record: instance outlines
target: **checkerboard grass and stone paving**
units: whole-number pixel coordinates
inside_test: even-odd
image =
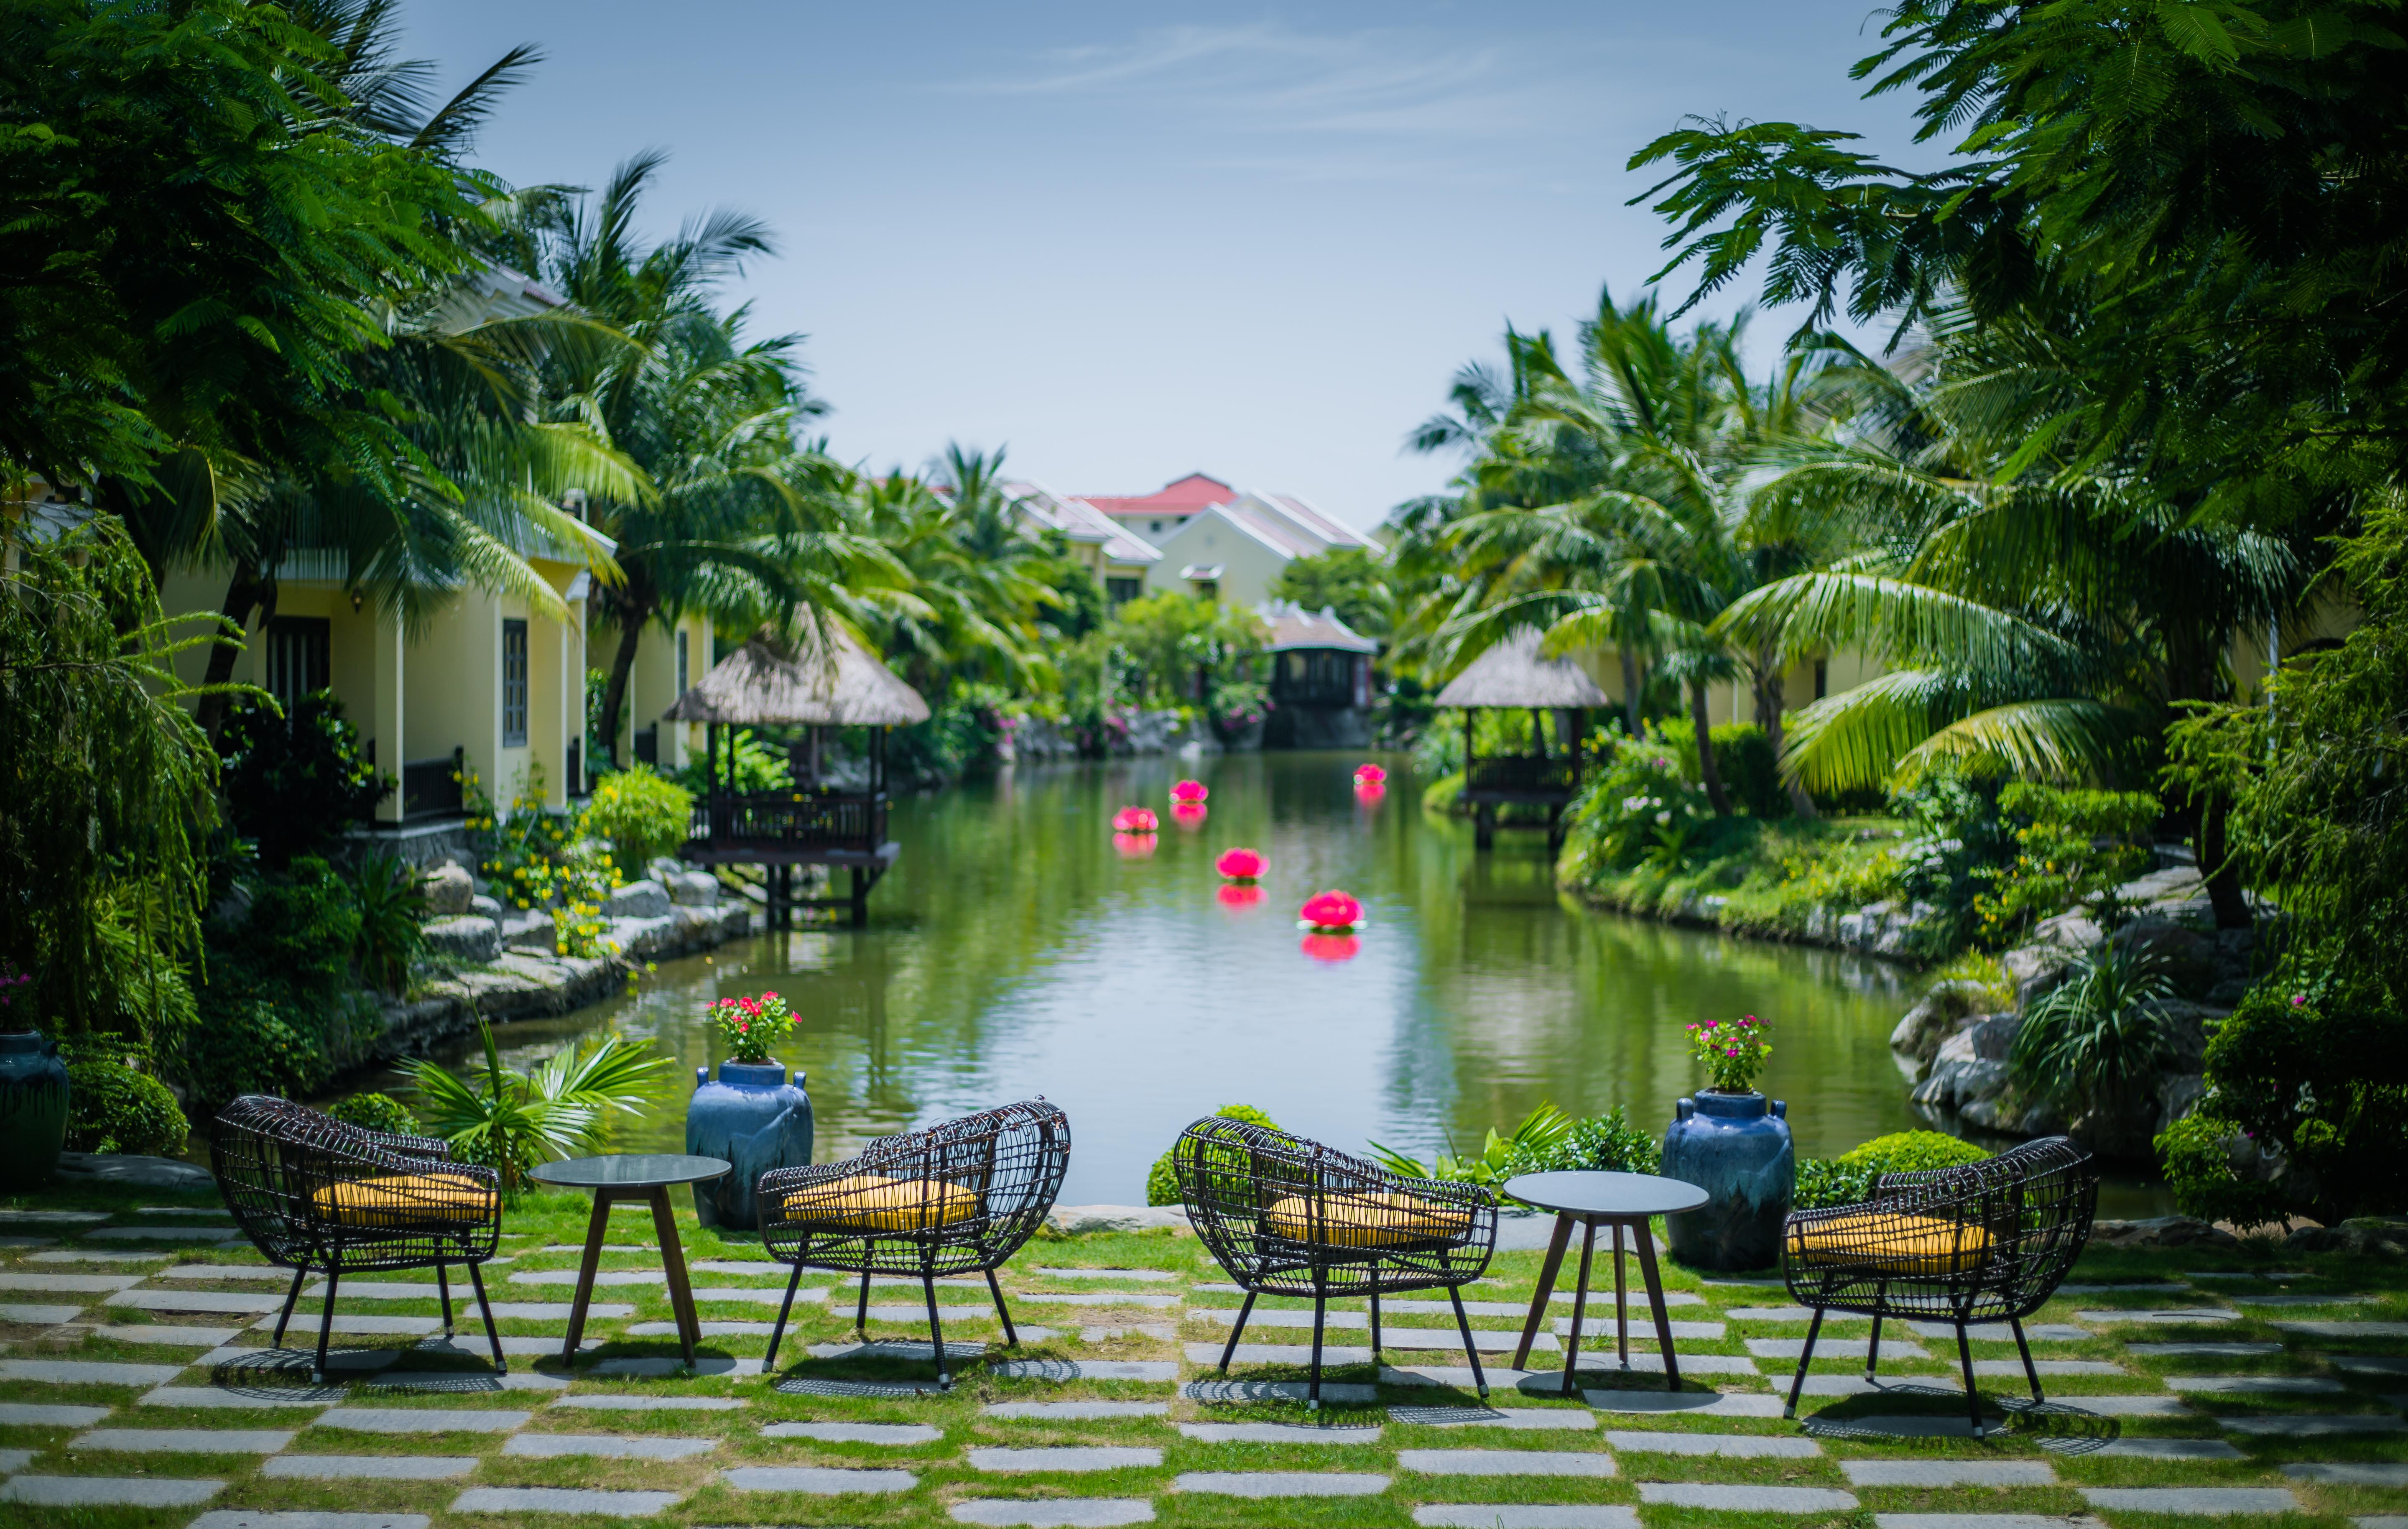
[[[1504,1370],[1541,1255],[1506,1252],[1466,1294],[1495,1389],[1483,1406],[1442,1303],[1386,1302],[1384,1366],[1370,1365],[1363,1304],[1339,1305],[1325,1408],[1301,1406],[1306,1303],[1264,1301],[1227,1383],[1212,1368],[1240,1297],[1191,1236],[1174,1232],[1039,1239],[1003,1273],[1025,1342],[1010,1351],[982,1288],[965,1281],[939,1291],[959,1383],[935,1390],[917,1291],[875,1284],[867,1345],[851,1334],[853,1287],[833,1275],[809,1275],[777,1376],[759,1373],[783,1276],[755,1244],[683,1228],[707,1336],[695,1369],[681,1366],[647,1218],[631,1213],[614,1236],[587,1344],[569,1367],[558,1356],[588,1203],[530,1194],[509,1210],[503,1257],[487,1268],[511,1371],[494,1378],[473,1307],[455,1284],[456,1338],[445,1341],[432,1280],[418,1272],[351,1280],[340,1291],[335,1375],[310,1385],[317,1303],[305,1296],[283,1353],[266,1344],[284,1286],[201,1195],[34,1195],[0,1210],[0,1522],[31,1529],[446,1529],[500,1522],[697,1525],[1469,1525],[1531,1529],[1856,1526],[1865,1529],[2043,1529],[2075,1521],[2135,1529],[2194,1522],[2408,1527],[2408,1270],[2263,1248],[2092,1255],[2031,1328],[2051,1403],[2031,1409],[2007,1334],[1976,1334],[1977,1379],[2000,1431],[1971,1439],[1946,1330],[1885,1332],[1879,1381],[1864,1380],[1862,1320],[1828,1321],[1798,1423],[1780,1411],[1805,1317],[1776,1285],[1670,1271],[1684,1389],[1667,1394],[1653,1340],[1635,1334],[1626,1376],[1606,1334],[1584,1333],[1578,1392],[1561,1396],[1562,1338],[1548,1333],[1526,1373]]]

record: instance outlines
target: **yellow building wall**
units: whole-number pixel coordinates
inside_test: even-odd
[[[634,763],[634,733],[658,724],[658,766],[664,771],[677,770],[700,756],[704,743],[700,727],[662,722],[662,714],[681,694],[677,672],[677,637],[683,634],[688,647],[686,686],[699,682],[711,667],[712,629],[707,615],[690,613],[666,631],[657,623],[648,624],[641,633],[620,716],[619,757],[623,762]],[[607,622],[593,623],[585,647],[592,667],[607,668],[616,656],[619,630]]]
[[[2237,634],[2228,655],[2236,700],[2253,704],[2264,699],[2270,645],[2275,648],[2278,661],[2286,661],[2311,647],[2339,642],[2362,623],[2362,609],[2345,594],[2334,594],[2319,599],[2300,619],[2284,625],[2280,632]]]

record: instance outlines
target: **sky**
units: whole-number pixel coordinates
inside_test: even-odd
[[[515,43],[536,42],[547,57],[483,131],[477,157],[511,182],[598,186],[624,157],[654,147],[672,156],[646,206],[653,237],[722,205],[767,219],[780,248],[729,284],[760,335],[799,332],[834,455],[875,469],[921,468],[949,441],[1008,451],[1007,470],[1064,493],[1142,493],[1195,469],[1243,487],[1297,494],[1366,528],[1403,499],[1441,490],[1458,461],[1407,453],[1405,434],[1440,408],[1457,367],[1496,353],[1504,324],[1569,336],[1603,288],[1627,297],[1664,263],[1658,217],[1625,204],[1654,178],[1624,168],[1632,151],[1688,116],[1797,121],[1864,133],[1874,151],[1925,165],[1901,100],[1861,101],[1846,67],[1872,49],[1879,26],[1865,0],[1727,0],[1705,4],[1191,6],[830,4],[713,0],[669,8],[609,0],[405,0],[406,52],[437,62],[448,92]],[[1760,312],[1751,346],[1762,365],[1800,315]],[[1713,297],[1699,311],[1725,317],[1756,294],[1750,284]]]

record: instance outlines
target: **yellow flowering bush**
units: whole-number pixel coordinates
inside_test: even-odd
[[[639,767],[609,773],[598,780],[580,823],[580,835],[609,841],[620,865],[635,868],[638,874],[655,857],[674,853],[688,838],[694,797],[690,791],[647,768]]]

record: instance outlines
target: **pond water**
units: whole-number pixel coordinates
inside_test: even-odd
[[[870,926],[776,932],[661,966],[625,998],[559,1019],[509,1025],[500,1038],[522,1065],[574,1035],[614,1025],[678,1058],[681,1079],[719,1059],[702,1010],[715,997],[776,990],[803,1018],[781,1060],[807,1073],[824,1161],[878,1135],[1041,1093],[1068,1112],[1075,1145],[1062,1203],[1142,1203],[1146,1170],[1186,1123],[1227,1103],[1252,1103],[1289,1129],[1352,1151],[1373,1140],[1425,1155],[1450,1143],[1469,1150],[1544,1101],[1584,1116],[1621,1105],[1651,1131],[1670,1118],[1676,1099],[1704,1081],[1687,1056],[1683,1026],[1704,1017],[1755,1014],[1774,1027],[1767,1089],[1787,1102],[1801,1155],[1830,1155],[1877,1133],[1920,1125],[1885,1040],[1914,994],[1907,973],[1841,953],[1742,942],[1586,911],[1552,887],[1541,834],[1500,832],[1495,851],[1476,855],[1469,825],[1424,815],[1408,761],[1387,754],[1273,753],[1025,768],[898,804],[892,824],[903,858],[872,895]],[[1368,919],[1350,949],[1308,951],[1296,912],[1307,896],[1335,887],[1361,899]],[[1225,902],[1212,861],[1229,845],[1256,847],[1268,860],[1258,902]],[[619,1129],[621,1149],[681,1147],[681,1104]],[[1153,807],[1163,823],[1149,854],[1116,845],[1110,819],[1125,804]],[[1175,822],[1168,786],[1192,774],[1212,793],[1203,822]],[[1358,795],[1351,772],[1368,757],[1392,772],[1383,796]]]

